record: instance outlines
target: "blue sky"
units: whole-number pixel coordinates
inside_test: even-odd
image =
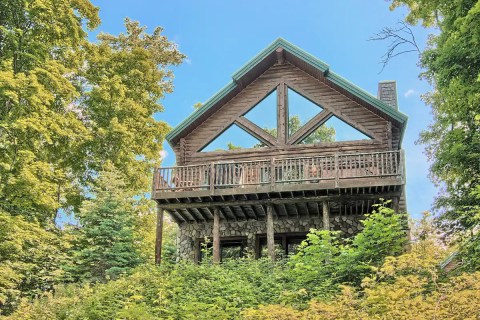
[[[417,78],[421,71],[417,64],[419,57],[415,54],[406,54],[395,59],[381,72],[380,58],[385,51],[387,43],[366,41],[384,26],[393,26],[406,15],[406,10],[389,11],[389,2],[379,0],[365,1],[354,0],[328,1],[215,1],[205,0],[199,1],[109,0],[92,0],[94,4],[100,7],[101,25],[97,31],[117,34],[123,30],[123,19],[127,17],[139,21],[151,31],[156,26],[163,26],[165,36],[178,44],[180,49],[188,58],[181,66],[174,68],[175,78],[175,90],[162,101],[166,111],[155,117],[175,126],[191,113],[196,102],[204,102],[231,80],[232,74],[255,55],[278,37],[284,38],[329,64],[332,70],[376,96],[378,82],[382,80],[397,80],[399,109],[410,117],[403,143],[407,158],[407,190],[408,212],[415,217],[419,217],[422,211],[429,210],[437,190],[428,179],[428,162],[423,153],[424,146],[414,144],[421,130],[427,127],[431,120],[430,110],[419,97],[430,89],[425,81]],[[425,46],[429,30],[414,28],[416,38],[421,47]],[[175,162],[171,149],[166,145],[167,156],[163,165],[171,165]]]

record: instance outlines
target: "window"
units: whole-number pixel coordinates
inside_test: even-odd
[[[277,138],[277,92],[278,91],[274,90],[261,101],[247,112],[244,117],[261,128],[271,135]]]
[[[301,141],[302,144],[309,144],[325,142],[345,141],[366,140],[370,140],[371,138],[358,130],[354,128],[336,116],[332,116],[312,133]]]
[[[252,148],[257,146],[262,143],[257,139],[245,131],[235,124],[233,124],[220,134],[204,147],[201,150],[201,152],[217,151],[228,150],[232,150],[248,148]]]
[[[275,242],[275,253],[276,259],[281,259],[287,257],[296,253],[301,242],[306,239],[307,232],[302,233],[291,233],[275,234],[274,240]],[[264,257],[268,256],[267,240],[266,235],[258,235],[257,238],[257,257]]]
[[[243,257],[245,252],[246,244],[246,237],[235,237],[233,238],[224,238],[220,239],[220,251],[221,261],[232,259],[238,259]],[[202,261],[204,256],[205,244],[204,239],[198,239],[197,242],[197,261]],[[210,239],[205,248],[211,252],[213,246],[212,239]]]

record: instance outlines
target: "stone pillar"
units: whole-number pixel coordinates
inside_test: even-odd
[[[330,222],[329,220],[330,216],[328,203],[327,201],[323,201],[323,212],[322,210],[323,216],[323,229],[326,230],[330,230]]]
[[[220,229],[220,210],[217,206],[214,209],[214,218],[212,234],[213,234],[213,262],[215,263],[219,263],[220,261],[220,232],[219,227]]]
[[[273,206],[270,202],[267,206],[266,228],[267,230],[267,242],[268,254],[272,261],[276,260],[275,259],[275,251],[274,236],[273,215]]]
[[[155,253],[155,262],[157,265],[161,263],[162,239],[163,231],[163,217],[164,213],[163,212],[163,208],[159,205],[157,203],[157,215],[156,232]]]

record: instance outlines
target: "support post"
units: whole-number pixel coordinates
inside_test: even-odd
[[[324,230],[330,230],[330,225],[329,220],[330,216],[328,203],[327,201],[323,201],[323,226]]]
[[[213,262],[215,263],[219,263],[220,261],[220,225],[219,227],[220,221],[220,209],[217,207],[215,207],[214,210],[213,232]]]
[[[274,261],[275,259],[275,251],[274,236],[273,215],[273,206],[271,203],[267,204],[267,215],[266,220],[267,234],[267,242],[268,254],[271,260]]]
[[[392,209],[396,212],[394,213],[399,213],[400,209],[399,211],[399,197],[393,197],[392,202]]]
[[[157,203],[157,213],[156,232],[155,253],[155,264],[159,265],[161,262],[162,240],[163,232],[163,214],[164,216],[163,208],[159,205]]]

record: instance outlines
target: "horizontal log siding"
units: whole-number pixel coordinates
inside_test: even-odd
[[[291,157],[293,151],[295,156],[306,156],[326,154],[331,154],[335,152],[369,152],[390,150],[390,146],[398,150],[398,138],[394,135],[396,128],[392,127],[393,134],[389,136],[386,132],[388,125],[386,120],[331,88],[300,69],[288,63],[274,65],[207,119],[185,137],[185,165],[225,160],[249,160],[267,157]],[[282,81],[290,83],[296,88],[309,95],[314,101],[331,110],[339,117],[351,122],[367,130],[374,135],[375,140],[369,141],[360,141],[328,143],[311,146],[297,145],[275,146],[266,148],[246,149],[223,152],[196,152],[223,131],[240,116],[244,114]],[[390,136],[397,140],[389,143]]]

